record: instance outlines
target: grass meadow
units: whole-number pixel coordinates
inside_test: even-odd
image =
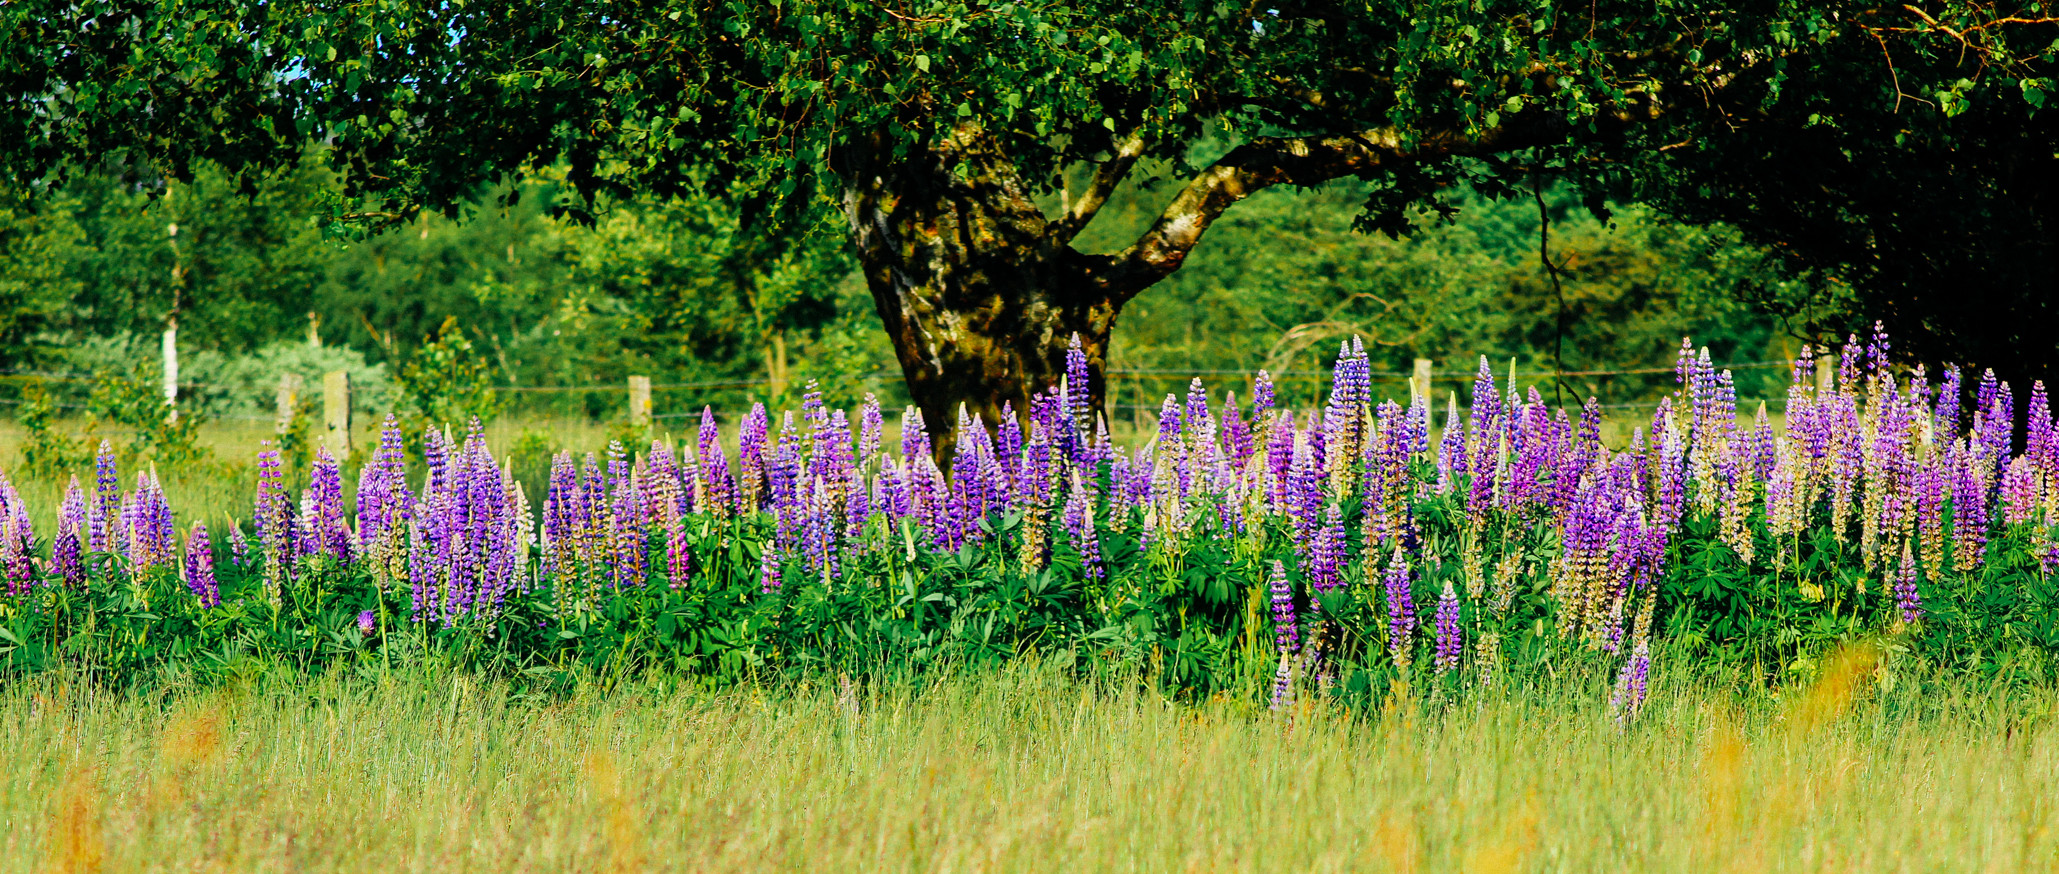
[[[118,697],[50,675],[0,691],[0,740],[13,758],[0,805],[8,830],[0,868],[9,871],[719,871],[770,870],[1072,871],[2031,871],[2059,863],[2059,733],[2048,701],[1988,696],[1973,688],[1879,693],[1864,659],[1847,658],[1812,688],[1762,700],[1658,681],[1651,707],[1627,731],[1610,720],[1597,690],[1576,682],[1360,714],[1309,708],[1283,716],[1232,704],[1177,705],[1123,682],[1080,684],[1034,664],[897,688],[804,687],[700,693],[622,689],[536,702],[472,677],[422,675],[256,682],[241,687]]]

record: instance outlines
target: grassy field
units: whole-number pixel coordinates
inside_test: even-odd
[[[1963,690],[1878,697],[1860,664],[1786,700],[1749,701],[1664,683],[1640,723],[1619,729],[1592,687],[1536,689],[1447,706],[1411,705],[1372,715],[1305,710],[1287,719],[1226,704],[1183,706],[1107,684],[1083,686],[1031,666],[917,688],[752,690],[709,695],[628,691],[547,702],[517,700],[496,684],[452,676],[294,682],[146,698],[116,698],[49,678],[0,691],[0,740],[12,757],[0,809],[9,826],[0,869],[11,871],[1117,870],[1448,871],[2048,871],[2059,858],[2059,738],[2048,704]]]

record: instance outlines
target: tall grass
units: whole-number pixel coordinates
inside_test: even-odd
[[[628,690],[541,703],[510,697],[505,687],[459,675],[269,682],[210,692],[124,698],[48,677],[0,691],[0,741],[12,754],[0,814],[10,825],[0,870],[458,871],[745,870],[1888,871],[2043,870],[2058,858],[2059,738],[2049,702],[1984,696],[1979,689],[1874,694],[1865,663],[1845,663],[1792,700],[1743,700],[1728,692],[1668,689],[1630,730],[1618,728],[1591,686],[1513,690],[1456,706],[1414,705],[1368,714],[1306,708],[1286,719],[1223,702],[1183,707],[1120,683],[1081,684],[1026,662],[1004,671],[901,688],[749,688],[712,695]]]

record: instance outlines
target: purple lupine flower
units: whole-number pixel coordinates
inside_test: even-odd
[[[1314,591],[1327,592],[1341,587],[1344,555],[1344,529],[1341,508],[1333,502],[1328,508],[1322,525],[1314,531],[1314,535],[1307,547],[1307,576]]]
[[[763,403],[755,403],[740,426],[737,474],[738,514],[746,514],[757,511],[767,488],[765,451],[769,430],[769,419]]]
[[[138,487],[130,502],[131,510],[127,540],[134,572],[139,573],[150,568],[167,565],[175,561],[176,535],[168,502],[156,475],[152,472],[138,476]]]
[[[569,452],[560,452],[553,456],[547,484],[542,525],[541,573],[562,585],[571,580],[577,572],[579,536],[579,515],[577,505],[578,474]]]
[[[1956,566],[1962,573],[1971,573],[1984,564],[1991,514],[1989,498],[1993,467],[1992,460],[1984,458],[1969,438],[1954,464],[1950,496],[1952,508],[1953,551]]]
[[[1434,667],[1437,674],[1444,674],[1458,666],[1463,646],[1460,624],[1460,609],[1459,600],[1451,582],[1447,580],[1435,614],[1435,646]]]
[[[406,480],[403,434],[395,417],[390,413],[383,423],[377,447],[370,462],[361,469],[356,499],[357,509],[357,541],[369,555],[377,577],[382,585],[398,572],[399,541],[404,532],[403,520],[412,500]]]
[[[696,442],[696,483],[702,494],[696,495],[695,504],[722,515],[736,511],[738,498],[730,473],[728,460],[721,445],[719,428],[711,407],[703,406]]]
[[[1866,349],[1868,370],[1873,374],[1883,374],[1887,371],[1889,362],[1889,353],[1892,347],[1882,321],[1875,321],[1871,339]]]
[[[666,575],[669,587],[676,589],[684,589],[690,580],[693,569],[693,556],[682,513],[673,512],[664,522],[663,532],[665,539]]]
[[[928,458],[933,457],[932,444],[923,415],[918,407],[911,405],[903,410],[901,433],[901,448],[903,463],[912,464],[917,457]]]
[[[1222,432],[1227,445],[1230,464],[1233,470],[1241,475],[1257,447],[1249,422],[1244,419],[1234,394],[1230,394],[1226,399],[1222,415]]]
[[[1960,429],[1960,407],[1963,391],[1962,376],[1958,366],[1947,366],[1938,392],[1932,417],[1935,430],[1942,435],[1956,435]]]
[[[2038,465],[2049,474],[2054,472],[2055,441],[2053,412],[2042,380],[2036,380],[2033,385],[2025,406],[2026,420],[2026,437],[2023,456],[2033,458]]]
[[[1916,561],[1910,544],[1904,540],[1901,558],[1893,588],[1896,601],[1902,620],[1906,623],[1916,623],[1924,614],[1920,593],[1918,589]]]
[[[869,392],[864,397],[860,418],[858,461],[861,466],[868,465],[877,466],[882,445],[884,424],[881,406],[876,396]]]
[[[36,581],[34,557],[35,537],[31,520],[26,507],[12,483],[0,474],[0,575],[4,575],[6,592],[14,596],[26,595],[34,586]]]
[[[1388,650],[1396,665],[1405,672],[1413,649],[1413,637],[1416,626],[1416,615],[1413,597],[1411,574],[1405,554],[1398,546],[1393,552],[1384,581],[1384,590],[1389,619]]]
[[[60,509],[57,533],[52,546],[52,559],[53,569],[66,586],[74,588],[84,586],[86,579],[83,555],[90,532],[86,500],[77,477],[71,476]]]
[[[1438,478],[1437,491],[1441,494],[1449,494],[1459,478],[1465,476],[1469,470],[1466,448],[1466,433],[1458,417],[1457,397],[1455,391],[1449,397],[1437,459]]]
[[[293,517],[291,502],[285,492],[282,460],[279,451],[269,442],[261,442],[258,456],[259,484],[254,506],[254,523],[264,566],[264,579],[268,599],[276,607],[280,602],[280,590],[286,580],[289,562],[294,554],[292,537]]]
[[[1267,371],[1260,369],[1254,378],[1253,393],[1252,421],[1256,424],[1266,423],[1268,412],[1275,408],[1275,392],[1273,380]]]
[[[1290,476],[1295,456],[1296,433],[1292,416],[1277,416],[1272,419],[1266,443],[1266,496],[1270,507],[1274,512],[1285,513],[1290,505]]]
[[[1162,449],[1171,447],[1181,442],[1183,422],[1181,410],[1177,397],[1169,392],[1162,401],[1159,419],[1158,442]]]
[[[609,546],[607,559],[612,584],[618,588],[643,583],[646,578],[644,533],[637,526],[637,516],[634,505],[635,489],[631,478],[625,450],[618,441],[610,441],[607,450],[608,460]]]
[[[248,541],[240,525],[232,522],[231,526],[230,543],[232,564],[241,569],[247,569],[250,565]]]
[[[1611,701],[1611,708],[1620,724],[1626,724],[1637,716],[1646,700],[1648,691],[1650,657],[1648,641],[1639,641],[1621,671]]]
[[[306,541],[298,545],[300,555],[328,555],[340,566],[349,564],[353,558],[354,548],[345,518],[340,466],[327,447],[318,447],[310,471],[310,483],[305,499],[309,510],[304,527],[309,535]]]
[[[376,616],[373,610],[362,610],[357,617],[357,627],[362,637],[369,638],[376,633]]]
[[[1300,636],[1292,588],[1282,561],[1274,560],[1272,564],[1269,582],[1276,633],[1276,640],[1280,661],[1272,695],[1271,708],[1277,711],[1291,702],[1293,672],[1292,660],[1300,649]]]
[[[1077,440],[1083,440],[1091,425],[1092,392],[1090,368],[1079,334],[1073,333],[1065,357],[1065,380],[1063,388],[1066,414],[1072,424]]]
[[[121,500],[121,492],[114,452],[110,441],[102,439],[95,460],[95,493],[90,515],[91,526],[89,551],[103,553],[114,552],[118,549],[115,539]]]
[[[1062,519],[1063,526],[1072,545],[1081,557],[1083,573],[1090,579],[1100,580],[1105,576],[1098,534],[1093,515],[1093,493],[1091,487],[1084,484],[1080,473],[1076,468],[1072,475]]]
[[[781,565],[780,558],[774,543],[765,543],[760,558],[760,577],[761,593],[770,595],[782,587]]]
[[[215,573],[211,541],[205,524],[196,521],[186,541],[184,553],[184,578],[189,590],[198,598],[202,608],[212,608],[220,605],[221,599]]]
[[[1502,469],[1508,424],[1501,408],[1502,403],[1486,358],[1481,356],[1472,395],[1469,423],[1469,431],[1473,446],[1469,468],[1472,478],[1466,499],[1468,519],[1478,524],[1493,503],[1497,477]]]

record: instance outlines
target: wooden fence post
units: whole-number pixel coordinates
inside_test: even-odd
[[[1432,402],[1431,386],[1432,368],[1432,360],[1425,358],[1415,358],[1413,362],[1413,369],[1410,382],[1412,399],[1420,397],[1427,408]]]
[[[627,378],[629,402],[629,421],[632,426],[648,428],[652,420],[651,381],[649,377],[632,375]]]
[[[299,395],[303,385],[303,378],[298,374],[289,372],[281,375],[276,397],[276,432],[282,435],[286,434],[291,427]]]
[[[1815,388],[1818,396],[1826,396],[1831,390],[1837,370],[1837,365],[1834,356],[1826,354],[1817,357],[1815,363]]]
[[[334,457],[340,462],[348,459],[352,449],[351,387],[347,370],[337,370],[326,373],[323,381],[326,431],[326,443]]]

